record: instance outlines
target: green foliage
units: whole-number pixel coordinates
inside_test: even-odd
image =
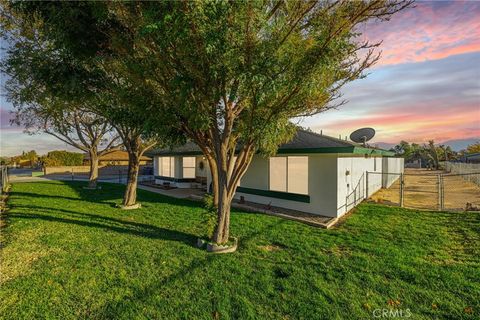
[[[467,147],[466,152],[467,154],[474,153],[480,153],[480,142],[477,142],[468,146]]]
[[[214,199],[212,195],[210,194],[205,194],[204,199],[203,198],[205,211],[203,213],[203,223],[205,227],[205,238],[207,239],[211,239],[217,225],[217,214],[216,210],[217,210],[214,204]]]
[[[137,149],[144,139],[161,140],[165,145],[185,140],[184,135],[199,145],[213,168],[218,168],[219,175],[212,175],[216,193],[221,182],[231,192],[246,171],[254,153],[275,154],[278,145],[291,139],[296,130],[290,121],[294,118],[316,114],[339,105],[340,89],[346,84],[364,76],[364,72],[379,59],[375,49],[381,44],[364,42],[360,30],[372,20],[383,21],[411,4],[410,0],[379,0],[375,1],[179,1],[133,2],[108,1],[102,2],[52,2],[44,3],[26,2],[6,4],[13,18],[5,21],[20,22],[21,35],[34,26],[27,43],[32,45],[41,44],[32,54],[29,46],[18,40],[21,49],[27,47],[27,57],[48,56],[37,72],[35,67],[28,68],[39,79],[48,79],[46,87],[64,97],[73,97],[77,103],[88,97],[99,113],[114,125],[121,135],[127,150]],[[221,233],[216,241],[225,241],[229,234]]]
[[[43,158],[43,162],[45,166],[49,167],[54,166],[81,166],[83,163],[84,154],[80,153],[70,152],[63,150],[59,151],[54,151],[48,152],[48,154]]]
[[[0,165],[9,165],[11,162],[11,158],[7,157],[0,157]]]
[[[398,145],[396,145],[393,149],[397,156],[401,156],[405,158],[405,161],[410,162],[416,160],[421,160],[422,164],[437,168],[439,167],[439,161],[449,161],[454,160],[458,158],[458,153],[452,150],[450,146],[440,145],[436,145],[432,139],[427,145],[420,145],[416,143],[410,143],[405,141],[401,141]]]

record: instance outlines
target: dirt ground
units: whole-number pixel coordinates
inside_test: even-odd
[[[404,207],[423,209],[437,210],[439,201],[438,190],[438,173],[447,174],[442,171],[436,171],[421,169],[405,169],[404,184]],[[467,203],[471,203],[474,207],[480,208],[480,187],[471,182],[464,180],[462,176],[448,175],[444,175],[443,181],[444,189],[444,210],[452,211],[465,210]],[[371,199],[377,202],[386,204],[399,205],[400,199],[400,182],[398,179],[389,189],[382,189],[373,195]]]

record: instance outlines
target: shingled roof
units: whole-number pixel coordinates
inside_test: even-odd
[[[358,144],[348,141],[339,139],[305,130],[299,129],[294,137],[290,142],[280,145],[278,151],[279,154],[304,153],[353,153],[372,154],[393,155],[393,153],[384,150],[364,147]],[[198,155],[202,154],[201,150],[194,142],[187,142],[186,144],[170,149],[158,149],[148,152],[148,156],[163,155],[167,156],[176,155]]]

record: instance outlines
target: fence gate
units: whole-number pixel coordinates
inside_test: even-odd
[[[367,172],[366,181],[367,194],[373,201],[384,204],[416,209],[446,211],[480,210],[480,172],[476,173],[445,173],[440,171],[434,172],[423,170],[417,170],[418,173],[412,173],[416,170],[409,170],[405,174],[391,173],[387,173]]]
[[[441,175],[437,174],[414,174],[404,173],[404,189],[403,206],[411,208],[419,209],[436,210],[440,208],[441,197],[441,180],[440,182]]]

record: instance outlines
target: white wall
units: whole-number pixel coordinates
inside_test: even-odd
[[[392,157],[373,157],[365,158],[364,156],[352,157],[344,157],[340,156],[338,159],[338,192],[337,196],[338,202],[338,208],[337,212],[339,216],[343,215],[350,210],[357,204],[367,197],[369,197],[382,188],[389,188],[396,180],[400,178],[400,174],[404,172],[404,159]],[[350,175],[346,175],[346,170],[349,170]],[[370,172],[367,179],[366,171]]]
[[[368,193],[371,194],[375,191],[380,189],[382,185],[382,180],[381,176],[382,168],[382,157],[372,157],[366,158],[362,156],[353,157],[340,155],[337,161],[337,208],[336,212],[338,216],[341,216],[365,199],[367,190],[366,185],[367,181],[366,172],[378,172],[379,174],[373,174],[368,176]]]
[[[368,179],[368,197],[380,189],[384,185],[388,185],[394,182],[396,178],[389,178],[387,182],[382,179],[382,172],[388,172],[403,173],[403,158],[391,158],[373,157],[365,158],[362,154],[354,157],[350,154],[295,154],[295,156],[308,156],[308,193],[310,197],[309,203],[237,192],[235,198],[242,196],[248,201],[316,214],[333,217],[338,217],[344,214],[365,199],[367,190],[366,184]],[[269,190],[269,160],[259,155],[255,155],[246,173],[240,182],[241,187],[263,190]],[[182,164],[181,157],[175,157],[175,174],[177,178],[181,178],[182,170]],[[208,164],[204,159],[205,168],[201,175],[207,175],[207,189],[212,181]],[[154,174],[158,176],[158,157],[154,157]],[[176,184],[169,182],[178,187],[191,188],[191,183]],[[371,172],[376,172],[379,174],[371,174],[366,178],[366,171]],[[198,164],[202,157],[197,157],[197,170]],[[156,183],[164,183],[160,179],[156,179]]]
[[[202,156],[196,156],[196,166],[195,175],[201,177],[207,177],[207,174],[209,170],[209,166],[207,160]],[[200,169],[200,162],[203,162],[204,167],[202,168],[204,169]]]
[[[394,182],[400,178],[400,174],[404,172],[404,159],[399,157],[383,157],[383,164],[382,187],[385,188],[389,188]]]
[[[238,199],[241,195],[248,201],[296,210],[316,214],[335,217],[337,205],[336,196],[336,155],[330,155],[310,154],[305,156],[309,156],[308,167],[308,191],[310,198],[310,203],[308,203],[249,194],[237,192],[235,196]],[[269,163],[268,158],[262,158],[257,154],[252,161],[251,165],[242,179],[240,186],[256,189],[265,190],[269,190]],[[295,154],[295,156],[302,156],[302,154]]]

